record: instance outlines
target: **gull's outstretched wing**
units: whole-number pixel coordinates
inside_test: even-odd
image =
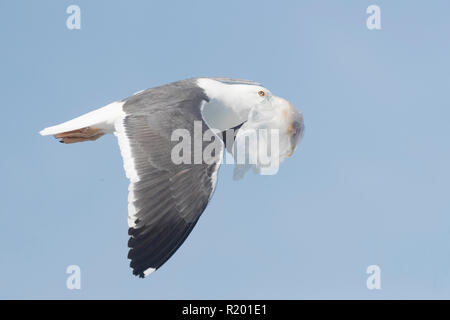
[[[177,129],[186,129],[194,140],[194,121],[200,121],[202,125],[202,133],[208,129],[201,115],[201,102],[209,100],[203,90],[197,86],[195,80],[184,80],[144,91],[124,100],[122,117],[116,122],[116,131],[127,176],[130,180],[128,205],[129,217],[129,244],[130,250],[128,256],[134,274],[144,277],[165,263],[183,243],[195,225],[206,207],[215,187],[222,150],[221,144],[212,164],[175,164],[171,158],[172,148],[180,141],[171,141],[172,132]]]

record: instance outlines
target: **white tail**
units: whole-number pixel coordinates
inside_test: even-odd
[[[122,107],[125,102],[115,102],[106,106],[83,115],[58,125],[53,126],[46,128],[39,132],[42,135],[55,135],[61,133],[77,130],[89,127],[99,129],[104,133],[110,133],[114,132],[114,124],[117,118],[121,116],[122,112]]]
[[[72,143],[96,140],[105,134],[112,133],[115,131],[115,122],[123,117],[123,111],[122,107],[125,102],[115,102],[106,106],[83,115],[58,125],[46,128],[39,132],[42,135],[53,135],[63,143]]]

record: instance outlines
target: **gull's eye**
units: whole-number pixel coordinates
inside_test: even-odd
[[[262,90],[260,90],[258,93],[259,96],[263,97],[267,94]]]

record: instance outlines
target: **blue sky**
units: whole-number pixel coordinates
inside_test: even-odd
[[[61,298],[211,299],[392,298],[450,298],[450,137],[449,133],[450,51],[450,3],[446,1],[246,1],[57,1],[6,1],[0,1],[0,37],[2,133],[0,231],[0,298]],[[115,136],[104,137],[94,143],[60,145],[51,138],[38,136],[38,131],[128,96],[141,89],[196,76],[224,76],[256,80],[303,111],[307,132],[294,156],[283,163],[277,176],[247,175],[243,181],[232,180],[232,166],[222,166],[215,195],[187,241],[163,267],[145,280],[132,277],[127,258],[127,182]],[[366,26],[366,8],[372,4],[380,5],[382,30],[369,31]],[[66,8],[73,3],[81,7],[81,30],[66,29]],[[73,264],[81,266],[81,290],[66,289],[66,267]],[[366,289],[366,267],[374,264],[381,267],[381,290]]]

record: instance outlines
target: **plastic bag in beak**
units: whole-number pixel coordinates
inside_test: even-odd
[[[293,107],[287,100],[274,96],[270,100],[256,106],[249,113],[248,119],[239,130],[236,137],[233,148],[233,155],[235,162],[235,166],[233,176],[234,179],[241,179],[250,168],[253,168],[254,173],[265,175],[273,175],[277,173],[280,165],[285,159],[293,154],[303,135],[304,131],[304,126],[302,113]]]

